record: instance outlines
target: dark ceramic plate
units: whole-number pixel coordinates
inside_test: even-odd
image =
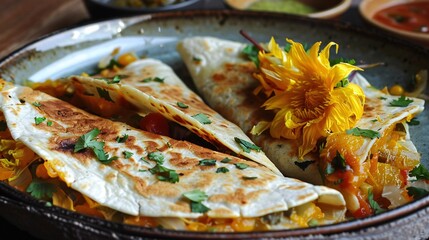
[[[244,29],[255,39],[260,42],[267,42],[273,35],[279,43],[286,37],[305,43],[336,41],[340,45],[339,56],[349,59],[353,58],[359,63],[385,62],[384,66],[366,70],[363,74],[376,88],[397,83],[405,85],[415,73],[422,69],[429,69],[429,51],[417,46],[340,23],[287,15],[267,13],[227,11],[189,11],[152,14],[100,22],[52,34],[26,46],[2,60],[0,64],[0,77],[18,83],[28,79],[34,81],[43,81],[49,78],[53,79],[92,69],[102,57],[107,56],[115,47],[120,47],[123,52],[135,50],[138,54],[160,59],[170,65],[183,80],[189,79],[189,74],[175,49],[177,41],[187,36],[207,35],[246,42],[238,30]],[[429,236],[428,221],[429,197],[422,199],[372,217],[333,225],[294,230],[246,233],[201,233],[145,228],[113,223],[81,215],[56,207],[49,207],[38,201],[3,184],[0,184],[0,215],[36,236],[47,239],[120,239],[156,238],[207,239],[298,238],[303,239],[345,237],[355,237],[359,239],[380,238],[421,238]],[[419,117],[421,124],[410,129],[412,138],[417,148],[422,154],[422,161],[425,166],[429,167],[429,133],[429,111],[425,110]]]

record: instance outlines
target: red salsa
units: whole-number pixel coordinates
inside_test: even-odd
[[[374,15],[374,19],[388,26],[396,28],[402,30],[421,33],[425,33],[429,34],[429,3],[427,0],[422,2],[412,2],[400,4],[383,9],[379,11]]]

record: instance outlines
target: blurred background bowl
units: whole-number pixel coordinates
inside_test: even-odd
[[[186,9],[192,5],[200,1],[201,0],[84,0],[86,7],[92,18],[97,19],[110,18],[131,16],[135,15],[165,11],[182,10]]]
[[[359,6],[359,12],[366,21],[373,25],[403,38],[429,47],[429,0],[362,0]],[[411,16],[410,14],[420,14],[420,19],[427,22],[426,26],[419,24],[419,29],[405,30],[403,28],[405,24],[416,21],[417,18]],[[384,13],[384,20],[376,19],[376,14],[383,10],[397,6],[402,4],[404,7],[394,13]],[[414,7],[409,4],[415,4],[416,3],[424,4],[425,9],[420,6],[418,7]],[[389,20],[387,24],[386,20]]]
[[[233,9],[244,10],[264,11],[281,12],[286,13],[306,16],[315,18],[326,19],[334,19],[338,18],[351,7],[352,0],[225,0],[225,3]]]

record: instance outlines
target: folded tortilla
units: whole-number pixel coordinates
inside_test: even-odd
[[[204,103],[204,101],[195,93],[187,87],[168,65],[156,59],[143,59],[132,63],[114,74],[122,79],[118,82],[112,84],[111,79],[94,77],[72,76],[69,78],[77,89],[83,89],[85,94],[98,96],[113,102],[123,101],[127,101],[137,108],[143,116],[149,112],[158,112],[168,119],[177,123],[209,142],[221,149],[228,149],[236,154],[257,162],[267,167],[277,174],[281,174],[277,168],[267,157],[263,151],[253,149],[243,148],[237,138],[253,144],[251,139],[235,124],[227,120],[218,113]]]
[[[265,132],[260,135],[251,135],[250,131],[259,121],[271,121],[273,114],[261,108],[261,106],[265,100],[253,94],[253,90],[260,84],[252,75],[257,70],[255,64],[247,59],[241,52],[246,45],[242,43],[210,37],[191,37],[180,41],[178,47],[178,51],[186,65],[197,89],[207,103],[224,117],[238,125],[257,145],[261,147],[268,157],[277,167],[284,174],[290,177],[296,178],[315,184],[320,184],[323,182],[318,168],[317,161],[318,155],[308,154],[303,161],[298,158],[298,144],[295,140],[281,139],[277,139],[270,136],[268,132]],[[199,58],[199,62],[194,60]]]
[[[363,88],[366,98],[363,117],[355,126],[362,129],[378,132],[380,137],[371,139],[363,136],[357,136],[344,132],[333,134],[327,137],[325,147],[320,156],[317,151],[304,156],[304,160],[298,159],[298,144],[293,140],[272,138],[268,130],[258,136],[250,133],[252,128],[261,121],[272,121],[272,113],[261,108],[265,100],[253,94],[254,89],[260,84],[253,76],[257,69],[254,63],[247,60],[242,52],[246,45],[242,43],[210,37],[190,37],[179,42],[177,48],[190,73],[197,88],[209,105],[219,112],[226,118],[241,127],[286,176],[296,178],[316,184],[324,183],[340,190],[345,195],[349,210],[354,211],[360,207],[358,196],[360,193],[360,198],[368,196],[368,192],[362,193],[359,189],[366,180],[371,186],[382,185],[373,189],[379,189],[389,185],[400,184],[396,182],[383,181],[376,183],[368,169],[369,161],[376,153],[380,158],[380,166],[385,163],[396,168],[394,172],[399,179],[399,170],[410,170],[420,163],[420,155],[410,139],[407,122],[424,109],[424,101],[416,98],[407,98],[410,102],[408,106],[400,107],[391,106],[392,101],[399,100],[398,96],[391,96],[373,88],[361,75],[357,74],[353,82],[359,85]],[[332,166],[332,162],[338,152],[343,155],[352,156],[345,160],[347,165],[353,165],[353,176],[348,183],[339,184],[342,179],[330,182],[327,173],[327,168]],[[378,190],[377,196],[383,194]],[[353,159],[354,163],[348,163]]]
[[[57,176],[69,186],[102,205],[129,215],[139,216],[185,218],[195,219],[202,216],[214,218],[262,217],[274,213],[283,212],[312,203],[318,204],[324,213],[323,218],[318,220],[320,224],[336,222],[344,218],[344,199],[338,191],[322,186],[316,186],[297,180],[280,176],[260,164],[208,149],[186,142],[132,128],[124,123],[116,122],[90,114],[70,104],[46,94],[29,88],[15,85],[4,88],[0,95],[0,108],[4,115],[8,127],[14,140],[22,142],[42,158],[51,176]],[[208,196],[201,203],[210,209],[207,213],[193,212],[190,206],[190,200],[184,197],[184,193],[190,192],[195,190],[201,191]],[[271,225],[271,229],[292,227],[291,221],[284,220]],[[94,148],[100,150],[100,143],[107,161],[103,162],[95,150],[91,151],[91,146],[99,146]],[[75,151],[78,144],[82,145],[82,149]],[[98,129],[100,134],[94,134],[94,129]],[[282,214],[280,218],[285,219],[286,214]],[[157,159],[150,156],[156,153]],[[92,132],[92,137],[87,134]]]

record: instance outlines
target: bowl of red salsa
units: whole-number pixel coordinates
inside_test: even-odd
[[[367,21],[376,26],[416,42],[429,46],[429,0],[362,0],[359,6],[359,10],[363,18]]]

